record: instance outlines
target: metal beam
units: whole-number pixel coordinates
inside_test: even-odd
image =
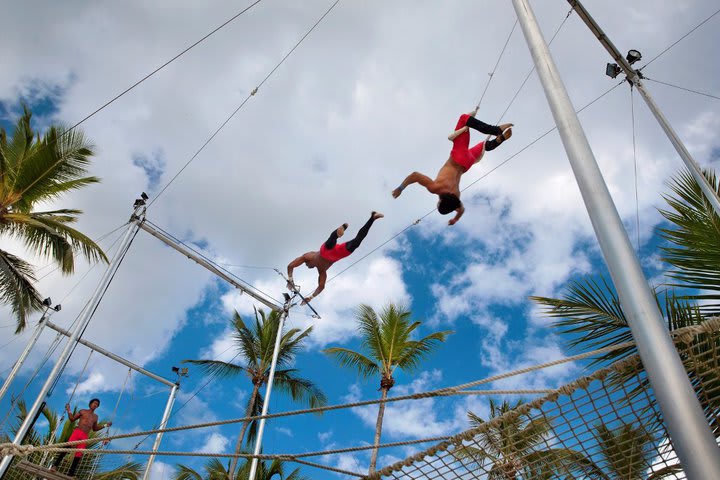
[[[720,452],[706,420],[701,407],[666,327],[654,295],[648,285],[578,118],[536,20],[528,0],[513,0],[513,4],[534,61],[548,101],[598,240],[647,375],[660,408],[674,447],[689,479],[720,479]]]
[[[584,7],[579,0],[568,0],[570,5],[625,73],[632,85],[636,87],[668,138],[700,187],[705,196],[711,204],[716,214],[720,217],[720,198],[703,174],[701,168],[687,149],[645,87],[642,81],[642,74],[632,66],[616,47]]]
[[[146,222],[142,222],[138,220],[138,225],[144,230],[160,240],[167,245],[194,261],[214,274],[229,283],[242,292],[246,294],[275,311],[281,311],[282,307],[274,303],[263,296],[259,295],[247,287],[216,267],[184,245],[180,244],[160,231],[151,226]]]
[[[95,344],[84,339],[80,338],[77,342],[127,367],[164,384],[171,387],[175,387],[176,383],[166,379],[147,370]],[[71,333],[47,320],[46,326],[65,336],[70,337]]]

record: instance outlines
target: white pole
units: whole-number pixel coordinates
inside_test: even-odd
[[[37,341],[45,326],[50,307],[48,304],[42,316],[41,317],[35,330],[31,336],[25,348],[11,370],[0,389],[0,400],[3,398],[20,369],[26,360]]]
[[[576,178],[602,251],[654,393],[657,399],[673,443],[688,478],[702,480],[720,478],[720,452],[676,350],[667,330],[653,294],[648,285],[584,133],[538,25],[528,0],[513,0],[513,4],[524,33],[565,148]]]
[[[172,387],[160,425],[158,429],[165,429],[169,419],[179,386],[176,382]],[[155,454],[153,453],[148,459],[143,477],[143,480],[148,480],[150,477],[151,468],[155,458]],[[163,434],[163,432],[158,432],[151,451],[157,452],[159,448]]]
[[[279,322],[271,365],[267,385],[261,416],[266,416],[269,407],[277,360],[279,355],[280,345],[283,333],[284,322],[288,314],[290,303],[290,297],[286,295],[286,301],[281,312]],[[254,449],[254,455],[259,455],[261,448],[266,418],[260,418],[256,441]],[[251,461],[251,468],[248,476],[248,480],[255,480],[258,461],[258,457],[253,457]]]
[[[95,290],[88,304],[79,317],[72,334],[56,362],[45,383],[39,392],[34,403],[27,413],[25,419],[18,429],[12,443],[18,446],[30,428],[47,395],[69,357],[81,333],[89,322],[92,314],[99,303],[114,274],[118,268],[121,260],[139,227],[135,221],[131,221],[116,253]],[[13,455],[6,455],[0,463],[0,478],[4,475],[13,459]],[[140,215],[144,215],[144,200],[136,201],[134,213],[131,219],[135,219]]]
[[[584,7],[579,0],[567,0],[584,22],[617,63],[621,67],[631,83],[635,85],[651,111],[689,170],[712,206],[716,214],[720,217],[720,198],[702,173],[701,168],[687,149],[645,87],[642,81],[642,74],[633,68],[627,59],[623,57],[619,51]]]

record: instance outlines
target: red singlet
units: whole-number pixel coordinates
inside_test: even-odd
[[[320,256],[328,261],[335,262],[350,255],[352,253],[346,247],[346,243],[337,244],[333,249],[327,249],[324,243],[320,246]]]
[[[471,148],[469,148],[470,135],[469,131],[466,131],[456,137],[453,141],[453,146],[450,155],[454,162],[463,167],[467,171],[471,166],[479,161],[484,154],[484,141],[479,143]],[[462,114],[458,121],[455,130],[463,128],[466,124],[469,114]]]

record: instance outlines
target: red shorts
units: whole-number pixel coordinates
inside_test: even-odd
[[[88,439],[88,433],[76,428],[72,433],[68,441],[84,440]],[[87,445],[84,443],[80,443],[68,447],[73,448],[85,449]],[[83,453],[79,451],[75,453],[75,457],[82,457]]]
[[[485,141],[481,142],[469,149],[470,135],[469,130],[456,137],[453,141],[453,146],[450,155],[454,162],[461,166],[467,171],[471,166],[479,161],[484,154],[485,148]],[[465,126],[469,115],[464,113],[460,117],[455,128],[457,130]]]
[[[320,256],[325,259],[334,262],[339,260],[348,256],[352,253],[346,247],[346,243],[337,244],[334,248],[330,249],[326,248],[324,242],[320,248]]]

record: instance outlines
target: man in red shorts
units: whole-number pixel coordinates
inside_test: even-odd
[[[317,268],[318,272],[318,285],[315,291],[309,296],[305,297],[303,304],[309,302],[324,289],[327,277],[327,271],[333,263],[350,255],[361,243],[366,236],[374,221],[384,216],[383,214],[373,211],[369,219],[359,231],[355,238],[345,243],[337,244],[337,239],[343,235],[348,226],[347,222],[332,232],[326,242],[322,244],[319,251],[312,251],[306,253],[292,261],[287,267],[288,279],[288,288],[294,291],[295,287],[293,279],[293,270],[304,263],[309,268]]]
[[[493,150],[512,135],[512,123],[508,123],[497,126],[491,126],[475,118],[477,109],[469,113],[461,115],[457,123],[455,131],[447,138],[454,143],[449,158],[441,168],[435,180],[418,172],[411,173],[391,194],[396,199],[409,184],[418,183],[425,187],[429,192],[439,196],[438,210],[443,216],[455,210],[456,216],[449,221],[449,225],[454,225],[464,213],[464,207],[460,199],[460,178],[474,164],[480,161],[486,151]],[[496,136],[487,142],[483,141],[472,147],[469,147],[470,140],[469,127],[482,133]]]
[[[101,403],[96,397],[89,402],[89,409],[81,409],[75,415],[71,412],[69,403],[65,405],[69,421],[73,422],[79,419],[78,424],[72,433],[68,441],[84,440],[88,439],[90,431],[98,431],[103,428],[111,426],[113,422],[108,422],[102,425],[98,425],[98,416],[94,413]],[[79,451],[75,453],[70,469],[67,474],[73,477],[83,454]],[[55,471],[65,457],[66,452],[60,452],[57,456],[50,470]],[[79,443],[69,448],[73,448],[86,449],[86,443]]]

